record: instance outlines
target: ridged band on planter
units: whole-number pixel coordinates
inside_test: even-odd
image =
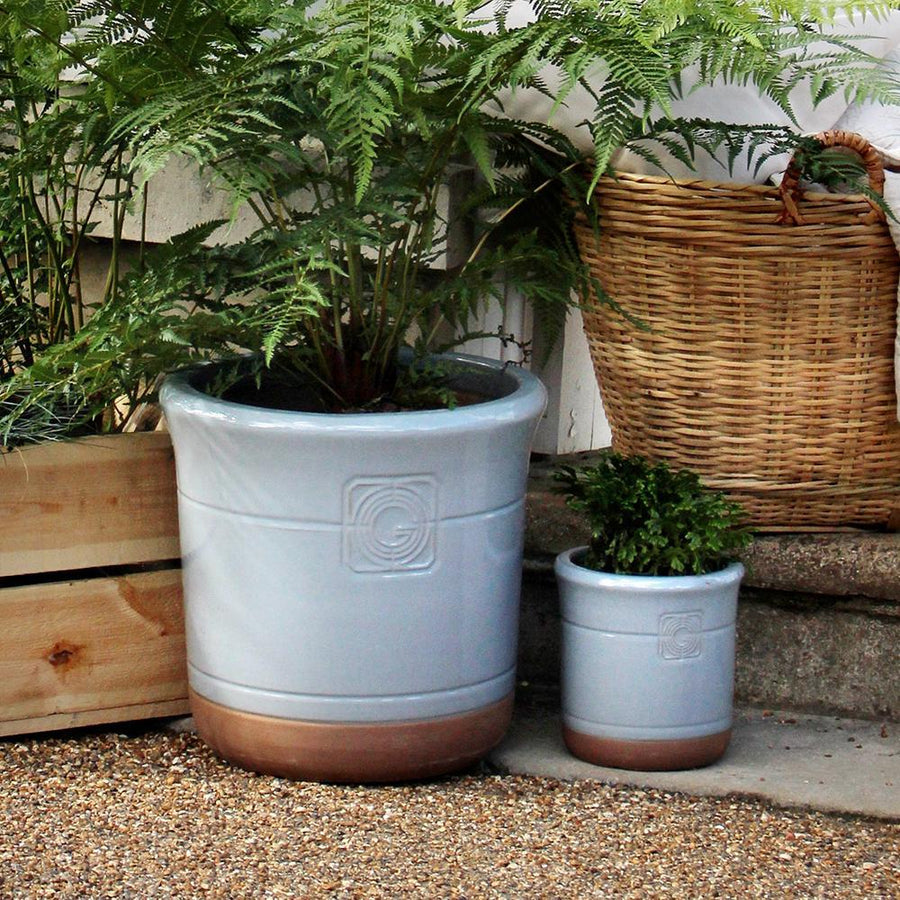
[[[616,450],[626,454],[639,453],[697,471],[709,485],[727,491],[746,506],[754,525],[797,530],[864,524],[896,525],[900,502],[900,439],[893,367],[899,262],[886,222],[873,216],[868,198],[858,194],[808,194],[799,200],[800,224],[779,224],[783,198],[776,187],[673,180],[622,173],[600,179],[596,196],[599,232],[584,223],[576,230],[580,252],[603,287],[629,315],[650,327],[645,331],[593,298],[586,298],[585,328]],[[839,141],[866,151],[866,145],[841,132]]]
[[[312,745],[331,725],[370,726],[370,734],[424,722],[444,722],[447,740],[460,731],[457,716],[479,733],[467,735],[459,759],[447,745],[441,756],[452,769],[486,752],[503,736],[514,686],[525,491],[530,443],[547,396],[540,382],[525,371],[467,359],[467,380],[494,399],[457,409],[377,414],[315,414],[256,408],[209,397],[195,386],[203,374],[180,374],[166,381],[161,395],[176,451],[190,685],[193,693],[207,701],[222,734],[222,709],[280,733],[307,731],[300,741]],[[253,746],[235,750],[234,733],[252,744],[254,730],[234,722],[224,747],[217,747],[214,733],[203,734],[213,747],[238,761],[252,758]],[[332,778],[311,749],[306,767],[295,752],[283,772],[294,777]],[[385,774],[368,767],[361,751],[358,770],[346,780],[381,780]],[[407,776],[400,765],[389,778],[419,777],[424,763],[420,758]]]
[[[735,631],[738,592],[744,569],[739,563],[709,575],[660,577],[621,575],[597,572],[575,563],[585,547],[561,554],[556,562],[562,617],[562,692],[564,735],[572,753],[593,763],[641,770],[690,768],[711,763],[726,750],[732,725]]]

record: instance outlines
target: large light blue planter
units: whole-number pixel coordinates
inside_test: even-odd
[[[595,764],[641,770],[683,769],[709,764],[724,754],[731,734],[737,600],[744,569],[739,563],[702,576],[650,577],[601,573],[582,567],[576,562],[585,547],[561,554],[556,561],[562,617],[562,693],[564,738],[572,753]]]
[[[530,443],[545,404],[546,390],[528,371],[468,359],[466,380],[493,400],[451,410],[371,414],[313,414],[258,408],[212,398],[199,389],[203,371],[168,378],[160,394],[175,448],[184,575],[189,675],[195,717],[202,736],[224,756],[255,770],[321,780],[377,781],[420,777],[458,768],[482,755],[501,739],[509,721],[514,686],[526,483]]]

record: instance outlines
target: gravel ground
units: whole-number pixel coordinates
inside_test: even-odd
[[[106,733],[0,742],[0,896],[5,897],[174,897],[603,898],[900,898],[900,825],[773,809],[751,800],[692,798],[670,793],[479,773],[403,787],[325,786],[251,775],[223,764],[194,735],[152,731],[130,735]]]

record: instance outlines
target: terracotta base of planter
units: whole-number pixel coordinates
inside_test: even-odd
[[[294,779],[334,782],[373,783],[415,780],[457,771],[477,761],[501,741],[510,723],[513,707],[513,694],[494,704],[465,714],[434,719],[394,723],[336,723],[290,720],[233,710],[210,701],[190,691],[191,706],[198,732],[209,746],[227,760],[248,770]]]
[[[729,743],[731,735],[731,729],[712,735],[689,739],[642,741],[610,739],[579,733],[563,725],[563,735],[567,748],[577,757],[592,764],[638,771],[665,771],[697,768],[713,763],[723,755]]]

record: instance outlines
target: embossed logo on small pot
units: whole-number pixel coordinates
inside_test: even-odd
[[[415,572],[430,568],[435,560],[436,545],[437,485],[431,476],[409,476],[405,477],[363,477],[352,480],[344,488],[343,529],[344,563],[356,572]]]
[[[689,612],[671,613],[662,614],[659,619],[659,655],[665,659],[683,659],[701,656],[702,644],[702,611],[690,611]]]

